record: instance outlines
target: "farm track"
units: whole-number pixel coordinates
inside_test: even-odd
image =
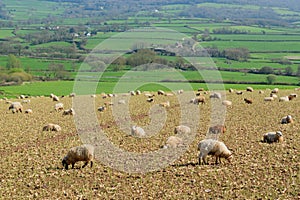
[[[224,162],[218,166],[213,164],[214,158],[209,158],[210,165],[197,165],[198,157],[197,145],[200,140],[206,137],[206,132],[209,127],[211,103],[200,105],[188,105],[199,109],[200,117],[195,140],[191,143],[188,150],[177,160],[169,166],[160,170],[143,174],[131,174],[117,171],[106,166],[100,161],[96,160],[93,168],[78,169],[82,163],[76,163],[75,169],[66,171],[62,169],[61,160],[69,148],[81,144],[72,116],[62,116],[61,112],[54,112],[54,102],[49,98],[31,98],[31,103],[23,104],[24,108],[33,108],[33,115],[27,115],[23,113],[13,114],[8,110],[8,105],[4,101],[0,102],[0,121],[1,125],[0,144],[0,154],[2,159],[0,171],[0,191],[2,199],[30,199],[34,198],[47,199],[209,199],[296,199],[300,197],[300,159],[299,155],[300,147],[299,137],[300,131],[300,97],[288,102],[264,102],[263,98],[271,92],[265,89],[265,94],[258,94],[258,91],[245,93],[241,96],[234,94],[227,93],[226,99],[233,101],[233,106],[227,109],[225,124],[228,130],[219,138],[227,145],[234,155],[232,163]],[[175,96],[155,96],[155,103],[148,103],[144,95],[131,97],[129,104],[130,113],[133,122],[141,126],[145,126],[150,123],[149,110],[152,105],[169,100],[172,107],[166,108],[167,118],[162,130],[150,138],[141,139],[128,136],[118,129],[110,107],[104,113],[96,112],[99,124],[112,143],[127,151],[136,152],[149,152],[159,149],[165,142],[167,137],[173,134],[174,126],[179,125],[180,107]],[[282,130],[285,141],[281,144],[265,144],[260,142],[264,132]],[[43,132],[42,127],[48,123],[56,123],[62,126],[62,132]],[[295,119],[295,124],[283,125],[279,124],[280,118],[290,113]],[[67,97],[61,99],[66,109],[72,106],[71,98]],[[97,96],[95,100],[95,107],[103,105],[107,100]],[[280,90],[278,96],[283,96],[296,92],[292,90]],[[242,98],[250,98],[254,101],[252,105],[245,104]]]

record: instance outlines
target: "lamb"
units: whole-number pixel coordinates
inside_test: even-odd
[[[55,111],[58,111],[56,112],[63,110],[64,108],[64,107],[63,103],[58,103],[56,104],[55,105]]]
[[[43,131],[57,131],[55,132],[61,131],[61,127],[59,125],[50,123],[48,124],[43,127]]]
[[[245,103],[250,104],[254,103],[253,102],[253,100],[251,99],[244,98]]]
[[[179,137],[175,136],[171,136],[167,139],[166,143],[167,144],[163,146],[164,149],[169,148],[176,148],[182,146],[183,146],[183,140]]]
[[[170,107],[170,102],[168,100],[167,102],[163,102],[159,104],[161,107]]]
[[[227,106],[227,107],[232,106],[232,102],[228,100],[224,100],[223,102],[222,100],[222,105]]]
[[[205,140],[201,140],[198,145],[198,150],[200,151],[199,158],[199,163],[200,165],[202,160],[204,164],[208,164],[206,160],[206,156],[208,155],[212,155],[216,157],[216,162],[214,163],[218,164],[218,160],[221,164],[221,158],[224,158],[230,163],[233,156],[232,155],[231,151],[229,151],[225,144],[223,142],[212,139],[203,139]]]
[[[176,126],[174,130],[174,133],[177,134],[187,134],[191,133],[191,131],[190,127],[183,125],[178,125],[180,126]]]
[[[214,125],[216,126],[211,126],[209,129],[209,133],[215,134],[219,134],[227,132],[226,131],[226,126],[224,125]]]
[[[32,114],[33,113],[32,109],[27,109],[23,112],[26,114]]]
[[[22,114],[23,107],[20,102],[12,102],[10,106],[9,105],[9,110],[12,110],[12,113],[21,112]]]
[[[132,126],[131,129],[131,135],[133,136],[140,137],[144,137],[146,135],[144,129],[140,127],[136,126]]]
[[[281,119],[281,124],[284,124],[293,123],[293,119],[291,115],[288,115],[284,117]]]
[[[84,168],[90,161],[91,165],[90,163],[91,169],[93,165],[94,153],[94,146],[93,146],[89,144],[85,144],[83,145],[71,148],[68,152],[66,156],[64,158],[63,157],[62,164],[67,171],[68,169],[68,165],[72,164],[72,169],[73,169],[76,162],[83,161],[85,162],[83,166],[81,167]]]
[[[255,91],[254,90],[252,87],[248,87],[247,86],[246,91],[251,92]]]
[[[283,136],[281,131],[278,131],[274,132],[269,132],[265,134],[264,133],[263,140],[262,142],[269,143],[279,142],[283,142]]]
[[[159,95],[165,95],[165,92],[162,90],[158,90],[157,93]]]
[[[67,110],[64,110],[63,115],[75,115],[75,112],[73,108],[71,108]]]

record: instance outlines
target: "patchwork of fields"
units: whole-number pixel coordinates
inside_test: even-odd
[[[129,136],[118,127],[112,114],[115,104],[103,112],[96,112],[97,119],[101,128],[112,143],[123,150],[137,153],[155,151],[165,144],[167,137],[173,135],[174,126],[179,126],[180,106],[190,106],[200,113],[200,118],[197,122],[198,128],[191,130],[197,135],[183,155],[166,168],[156,171],[143,174],[132,174],[112,169],[103,164],[101,160],[96,160],[93,167],[79,168],[83,163],[76,163],[75,169],[63,170],[61,160],[69,148],[80,145],[81,141],[77,133],[73,116],[63,116],[61,112],[54,112],[55,103],[49,97],[30,98],[30,103],[24,105],[24,109],[31,108],[34,114],[27,114],[22,113],[12,114],[8,109],[9,104],[4,101],[0,102],[0,113],[1,133],[0,154],[2,158],[2,164],[0,170],[0,192],[3,198],[38,198],[43,199],[52,198],[84,199],[107,198],[122,199],[131,198],[172,199],[294,199],[300,198],[300,179],[299,158],[300,144],[298,140],[300,131],[300,116],[299,97],[289,102],[263,102],[264,97],[269,96],[270,90],[263,90],[265,94],[259,94],[256,89],[253,93],[245,92],[241,96],[234,93],[226,93],[226,99],[232,101],[233,105],[227,109],[225,124],[228,130],[219,137],[234,154],[232,163],[224,162],[214,166],[214,158],[209,158],[209,165],[198,165],[198,156],[197,145],[199,141],[205,138],[210,122],[212,102],[217,100],[210,100],[206,94],[207,103],[199,106],[186,102],[180,105],[176,96],[154,96],[154,103],[148,103],[144,95],[130,97],[128,104],[132,123],[143,127],[149,124],[150,120],[149,109],[156,104],[169,100],[171,106],[166,108],[167,118],[162,129],[149,138],[136,138]],[[281,130],[284,137],[284,143],[267,144],[261,143],[262,135],[267,132]],[[58,123],[62,128],[62,132],[43,132],[42,127],[48,123]],[[296,121],[292,124],[280,125],[280,119],[288,114],[292,115]],[[112,99],[102,99],[100,94],[95,99],[95,109]],[[60,100],[65,105],[65,109],[72,107],[72,98],[65,97]],[[289,90],[280,90],[278,96],[284,96],[294,92],[300,95],[299,91]],[[253,104],[249,105],[243,102],[243,98],[253,98]],[[12,101],[21,101],[19,98]]]

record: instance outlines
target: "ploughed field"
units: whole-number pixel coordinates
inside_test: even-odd
[[[3,199],[30,199],[34,198],[47,199],[162,199],[233,199],[296,199],[300,197],[300,96],[288,102],[279,102],[277,98],[272,102],[264,102],[264,97],[269,96],[270,90],[264,90],[265,94],[259,94],[257,90],[253,92],[244,92],[243,96],[226,92],[226,99],[232,101],[233,105],[227,109],[225,123],[227,131],[219,137],[233,153],[232,163],[223,160],[222,164],[214,165],[215,158],[208,156],[209,165],[198,165],[198,153],[197,146],[200,140],[204,139],[210,125],[211,111],[211,102],[208,94],[205,95],[207,103],[198,105],[192,104],[187,100],[185,106],[192,106],[195,110],[200,109],[200,118],[197,129],[191,131],[196,132],[196,136],[186,152],[178,159],[165,168],[142,174],[138,173],[134,174],[119,171],[106,166],[100,160],[95,160],[93,167],[88,166],[82,169],[83,162],[75,163],[75,169],[64,170],[61,161],[66,154],[69,148],[83,144],[77,134],[74,120],[74,116],[63,116],[61,112],[55,112],[54,105],[58,102],[54,102],[48,97],[30,98],[30,103],[23,104],[24,110],[28,108],[33,110],[32,114],[17,113],[13,114],[8,109],[9,105],[4,101],[0,101],[0,122],[1,126],[0,145],[1,166],[0,171],[0,194]],[[99,123],[106,135],[112,143],[125,151],[143,153],[158,150],[166,141],[169,136],[174,135],[174,127],[180,124],[181,107],[176,96],[154,96],[154,102],[146,102],[147,97],[143,94],[130,97],[129,105],[130,115],[134,123],[142,127],[150,123],[149,110],[153,105],[170,100],[170,107],[165,108],[167,116],[162,129],[151,137],[143,138],[137,138],[130,136],[119,129],[112,113],[112,108],[117,105],[110,106],[103,112],[96,111]],[[261,143],[263,133],[278,130],[283,133],[284,142],[271,144]],[[48,123],[54,123],[63,127],[60,132],[42,131],[43,126]],[[114,98],[109,97],[104,99],[98,94],[95,100],[95,109]],[[281,118],[289,114],[294,118],[294,124],[280,125]],[[66,109],[72,108],[72,98],[66,97],[60,99]],[[280,90],[278,96],[285,96],[291,93],[300,93],[293,90]],[[244,98],[253,98],[253,104],[245,104]],[[22,101],[20,98],[11,101]]]

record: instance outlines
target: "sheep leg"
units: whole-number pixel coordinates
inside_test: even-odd
[[[85,163],[82,167],[83,169],[88,163],[88,161],[86,162]]]
[[[72,163],[72,169],[74,169],[74,164],[76,163]]]
[[[92,160],[90,166],[92,169],[93,163],[93,161]]]

